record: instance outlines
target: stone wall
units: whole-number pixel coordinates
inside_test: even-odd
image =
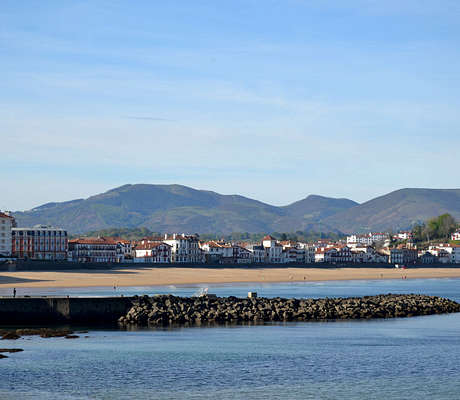
[[[169,295],[148,296],[140,297],[127,314],[118,320],[123,324],[150,325],[154,326],[184,324],[190,325],[206,323],[251,322],[296,321],[311,321],[405,317],[456,312],[460,312],[460,304],[450,300],[438,297],[419,295],[397,295],[390,294],[356,298],[291,299],[275,298],[247,298],[243,299],[234,297],[221,298],[204,296],[195,298],[177,297]]]
[[[80,298],[44,297],[40,298],[36,297],[24,298],[0,298],[0,325],[23,324],[21,325],[48,323],[70,322],[91,324],[96,323],[109,322],[113,322],[126,313],[133,304],[130,298],[117,297],[97,298]]]

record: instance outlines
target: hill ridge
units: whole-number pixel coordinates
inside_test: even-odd
[[[345,198],[334,198],[313,194],[285,206],[276,206],[237,194],[225,195],[212,191],[195,189],[184,185],[174,184],[139,184],[126,184],[86,198],[60,202],[50,202],[27,211],[14,213],[20,226],[29,226],[37,224],[50,224],[62,227],[73,233],[79,233],[117,227],[129,228],[144,227],[160,232],[180,231],[185,232],[218,233],[244,232],[255,233],[265,232],[324,231],[351,233],[375,230],[387,230],[406,229],[416,223],[449,211],[456,219],[460,220],[460,189],[402,188],[375,198],[361,204]]]

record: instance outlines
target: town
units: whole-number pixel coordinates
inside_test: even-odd
[[[8,212],[0,212],[0,260],[24,260],[65,261],[79,263],[133,263],[156,264],[226,264],[230,265],[275,264],[317,264],[322,265],[371,264],[391,264],[403,267],[416,264],[460,264],[460,228],[452,233],[450,243],[439,243],[430,245],[426,248],[417,248],[411,231],[403,231],[393,234],[383,232],[351,235],[342,240],[321,239],[313,243],[306,243],[289,240],[280,240],[268,234],[260,242],[254,243],[248,241],[228,242],[223,240],[201,241],[198,234],[167,234],[163,236],[147,237],[137,240],[130,240],[114,237],[83,237],[70,239],[66,230],[43,225],[38,225],[31,227],[18,227],[13,216]]]

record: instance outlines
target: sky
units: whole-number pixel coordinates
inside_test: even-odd
[[[227,194],[239,194],[276,205],[286,205],[312,194],[349,198],[359,202],[405,187],[459,188],[460,122],[460,2],[447,0],[366,0],[332,1],[328,0],[136,1],[34,1],[2,0],[0,18],[0,210],[26,210],[47,202],[84,198],[127,183],[180,184]]]

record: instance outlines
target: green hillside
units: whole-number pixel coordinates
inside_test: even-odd
[[[346,200],[342,206],[335,204],[328,209],[328,199],[323,197],[321,201],[312,197],[311,201],[317,203],[317,210],[310,204],[310,200],[306,199],[287,207],[276,207],[238,195],[222,195],[214,192],[198,190],[179,185],[126,185],[89,198],[61,203],[49,203],[26,212],[14,213],[20,226],[29,226],[40,223],[63,227],[73,233],[80,233],[116,227],[124,227],[128,228],[145,227],[157,232],[213,232],[220,233],[243,232],[271,232],[277,230],[297,230],[317,222],[322,215],[328,215],[356,203]]]
[[[348,199],[336,199],[313,195],[287,206],[278,207],[237,195],[223,195],[209,191],[198,190],[179,185],[156,185],[139,184],[135,185],[125,185],[88,198],[59,203],[49,203],[25,212],[18,212],[14,214],[20,226],[31,226],[37,224],[49,224],[67,229],[71,233],[75,234],[113,228],[135,228],[144,227],[156,232],[218,233],[245,232],[253,233],[310,231],[323,232],[357,232],[405,229],[434,216],[449,213],[460,221],[460,189],[443,190],[437,189],[402,189],[369,201],[360,205]]]
[[[353,232],[406,229],[431,218],[449,212],[456,220],[460,220],[460,189],[401,189],[341,212],[335,214],[322,220],[326,224],[346,233]]]

